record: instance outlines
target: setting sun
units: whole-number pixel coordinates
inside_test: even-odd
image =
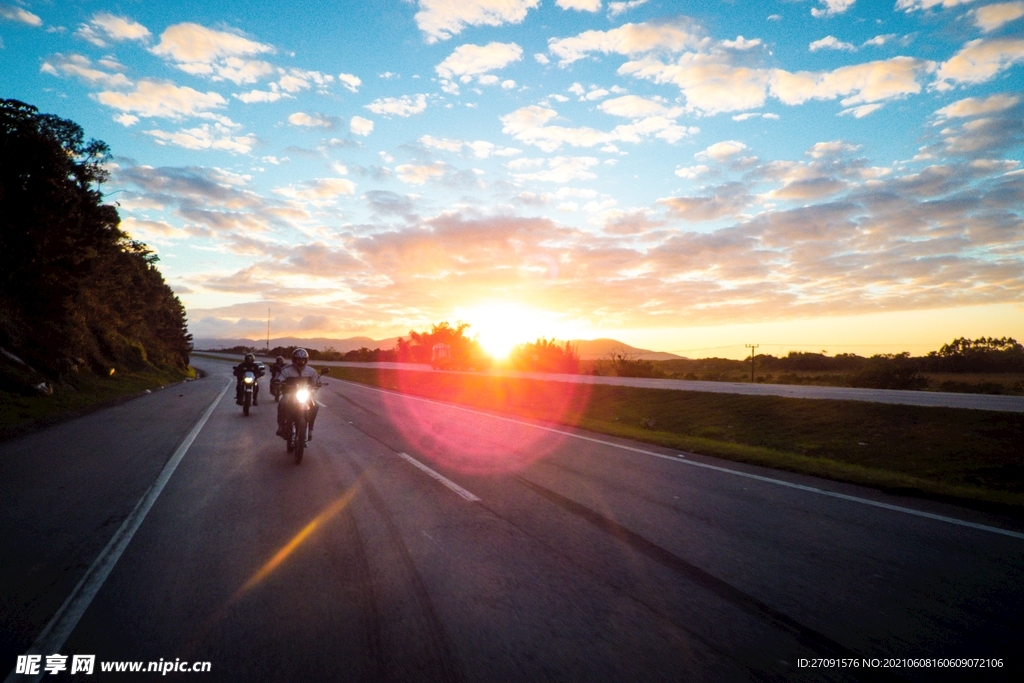
[[[480,305],[470,309],[458,310],[457,317],[471,325],[468,331],[469,335],[477,338],[484,351],[495,359],[505,358],[516,345],[534,340],[543,336],[551,337],[557,331],[557,323],[551,314],[512,303],[497,303]]]

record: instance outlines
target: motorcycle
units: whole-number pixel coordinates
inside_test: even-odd
[[[283,394],[283,381],[278,374],[274,374],[271,379],[270,384],[270,391],[275,400],[275,403],[280,401],[280,399]]]
[[[329,368],[325,368],[318,373],[314,382],[307,378],[302,382],[286,380],[284,397],[286,402],[284,407],[286,418],[284,425],[284,431],[287,444],[287,452],[294,454],[295,463],[300,465],[308,439],[308,429],[310,408],[315,400],[315,393],[327,383],[320,380],[324,374],[329,374]]]
[[[244,416],[248,416],[254,400],[254,392],[258,390],[258,385],[255,374],[250,371],[246,371],[243,377],[243,400],[242,407]]]

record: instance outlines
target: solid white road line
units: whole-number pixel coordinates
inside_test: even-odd
[[[433,478],[440,482],[468,501],[473,502],[479,502],[481,499],[467,490],[420,462],[403,452],[399,452],[398,455]]]
[[[213,401],[168,461],[156,479],[93,563],[57,612],[30,647],[25,654],[44,656],[59,653],[64,644],[75,628],[169,480],[180,462],[218,404],[233,383],[229,382]],[[43,676],[42,665],[39,674],[33,677],[11,672],[3,683],[38,683]]]
[[[378,388],[344,380],[336,380],[348,384],[382,393],[396,394],[408,399],[419,401],[530,427],[566,436],[683,464],[715,471],[856,503],[911,515],[1024,540],[1024,533],[968,521],[868,499],[813,487],[686,459],[682,454],[672,456],[539,425],[524,421],[475,410],[456,405]]]

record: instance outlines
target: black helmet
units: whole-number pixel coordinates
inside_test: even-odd
[[[247,353],[244,358],[245,362],[250,363],[255,362],[255,358],[254,354],[250,353]]]
[[[277,356],[275,362],[278,364],[284,364],[284,360],[282,356]]]
[[[296,348],[292,354],[292,363],[300,367],[304,367],[309,359],[308,352],[302,348]]]

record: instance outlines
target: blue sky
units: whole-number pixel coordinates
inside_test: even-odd
[[[76,121],[112,148],[111,178],[102,190],[121,206],[122,228],[158,251],[165,276],[184,302],[196,337],[261,337],[270,308],[273,335],[393,337],[440,320],[466,320],[483,336],[518,341],[541,336],[614,337],[636,345],[697,355],[743,355],[743,342],[762,342],[768,352],[821,347],[831,352],[932,349],[956,335],[1024,335],[1024,169],[1024,1],[965,0],[690,2],[578,0],[443,0],[351,2],[0,2],[0,93]]]

